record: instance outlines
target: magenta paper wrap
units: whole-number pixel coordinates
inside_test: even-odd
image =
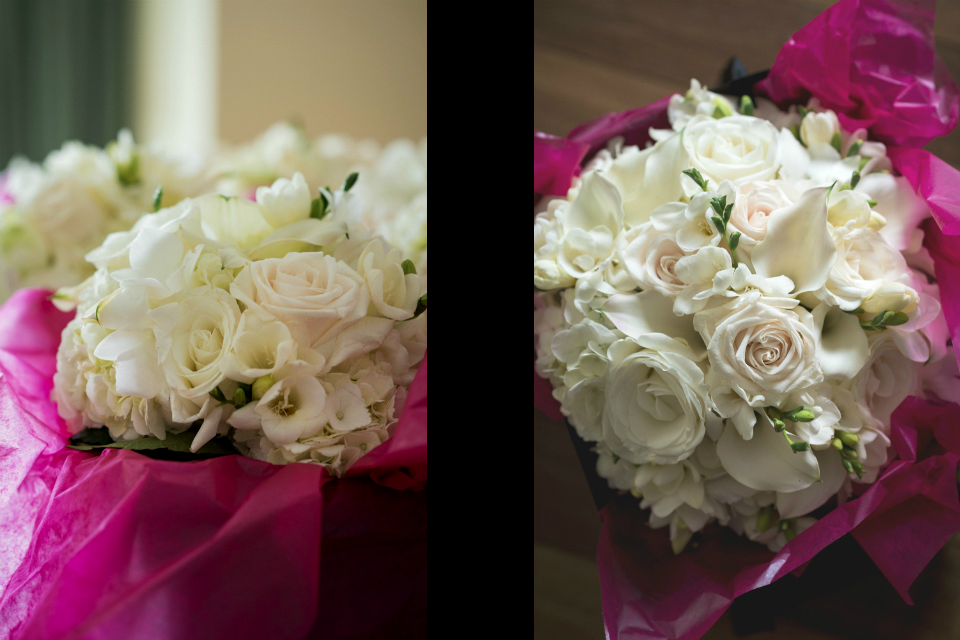
[[[235,455],[194,462],[159,461],[125,450],[105,450],[100,456],[64,448],[65,432],[48,397],[60,332],[69,318],[46,301],[47,292],[21,289],[0,310],[0,563],[0,637],[18,640],[75,639],[340,638],[418,638],[426,635],[427,500],[426,485],[426,358],[413,384],[394,438],[368,454],[341,480],[330,479],[319,467],[302,464],[277,466]]]
[[[674,556],[666,532],[649,529],[647,515],[630,495],[611,500],[601,511],[603,527],[598,549],[605,626],[609,638],[691,640],[701,637],[725,611],[734,598],[799,570],[830,544],[849,532],[909,604],[909,586],[938,550],[960,529],[960,502],[957,491],[957,465],[960,458],[960,406],[910,397],[894,413],[891,426],[892,462],[862,494],[826,515],[775,554],[718,525],[708,525],[699,547]],[[907,3],[876,0],[841,0],[796,34],[782,49],[766,81],[756,87],[784,107],[816,96],[823,106],[835,110],[846,129],[868,128],[871,137],[885,142],[895,171],[905,176],[930,209],[933,218],[924,223],[925,243],[933,258],[945,317],[960,361],[960,172],[918,147],[952,130],[958,119],[958,89],[933,51],[934,0],[918,0]],[[645,144],[648,126],[666,126],[666,99],[647,107],[609,115],[577,128],[567,137],[589,145],[587,160],[613,136],[624,135],[628,144]],[[535,380],[535,404],[549,413],[558,413],[557,403],[548,392],[538,394]]]
[[[936,0],[905,0],[900,2],[877,0],[843,0],[828,9],[792,37],[780,51],[767,79],[758,85],[758,90],[780,104],[804,101],[811,96],[817,97],[823,106],[837,112],[841,122],[846,130],[869,129],[872,137],[895,146],[918,147],[951,131],[957,122],[960,103],[956,84],[935,52],[933,32]]]

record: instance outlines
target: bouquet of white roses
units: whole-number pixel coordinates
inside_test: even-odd
[[[38,165],[16,157],[4,173],[0,187],[0,258],[3,272],[0,276],[0,299],[5,300],[17,287],[56,287],[77,285],[94,271],[84,258],[85,254],[101,244],[108,233],[128,230],[144,211],[148,210],[159,186],[163,185],[162,203],[169,207],[185,197],[202,194],[209,186],[201,160],[174,156],[159,147],[136,145],[129,131],[123,130],[105,149],[69,141],[59,150],[50,153],[43,163]]]
[[[908,395],[960,400],[960,390],[931,260],[918,225],[931,214],[905,177],[894,177],[884,144],[869,139],[866,130],[843,130],[836,114],[815,101],[783,113],[770,102],[745,98],[736,105],[693,82],[687,95],[671,97],[668,112],[672,129],[650,131],[656,143],[643,149],[613,139],[585,168],[564,198],[542,200],[535,221],[534,283],[538,373],[551,381],[562,411],[583,439],[596,443],[599,473],[616,489],[633,491],[655,527],[668,526],[676,553],[711,520],[776,549],[816,521],[808,515],[835,496],[841,503],[853,494],[853,483],[873,483],[888,459],[891,414]]]
[[[426,346],[426,288],[412,261],[362,224],[359,196],[351,191],[359,176],[350,174],[340,190],[321,189],[315,199],[300,173],[256,190],[256,202],[211,193],[144,216],[128,231],[114,233],[86,256],[97,271],[79,287],[56,295],[57,305],[77,305],[77,316],[65,328],[58,353],[53,395],[62,416],[74,434],[87,428],[77,446],[89,448],[105,426],[111,438],[138,449],[168,446],[203,453],[225,435],[242,454],[280,464],[297,461],[321,464],[335,475],[390,437]]]

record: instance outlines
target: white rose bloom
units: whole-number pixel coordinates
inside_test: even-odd
[[[866,301],[876,295],[876,300],[867,304],[872,308],[884,304],[896,304],[899,308],[879,308],[871,314],[885,310],[911,312],[916,309],[918,297],[916,293],[909,285],[906,262],[900,253],[888,245],[878,233],[868,228],[852,229],[844,228],[836,231],[836,258],[827,280],[823,287],[816,292],[816,296],[823,301],[847,311],[852,311],[863,306]],[[884,285],[894,285],[885,289]]]
[[[256,191],[256,199],[268,223],[275,228],[283,227],[294,222],[308,218],[310,214],[311,204],[310,190],[301,172],[296,172],[291,180],[279,178],[269,187],[258,187]]]
[[[751,181],[738,186],[728,225],[742,234],[739,242],[738,253],[742,251],[748,257],[752,248],[765,238],[769,219],[776,211],[791,205],[799,198],[791,184],[783,181],[757,182]]]
[[[793,299],[763,297],[759,292],[751,291],[722,306],[702,311],[694,315],[694,325],[705,341],[712,370],[730,382],[739,395],[752,407],[779,405],[794,389],[802,389],[820,382],[823,377],[817,361],[818,341],[813,317]]]
[[[773,125],[766,121],[754,117],[735,115],[719,119],[699,115],[691,119],[682,133],[683,145],[689,157],[690,166],[698,170],[714,190],[723,180],[730,180],[736,186],[749,182],[771,180],[776,177],[780,164],[778,153],[778,131]],[[694,196],[700,189],[685,175],[681,181],[688,196]]]
[[[157,354],[171,389],[171,400],[174,421],[187,423],[202,408],[211,403],[210,392],[225,378],[220,365],[233,344],[241,313],[236,302],[230,295],[221,289],[210,287],[202,287],[191,291],[177,301],[157,309],[153,316],[158,319],[157,340]]]
[[[635,283],[643,289],[654,289],[667,296],[677,296],[686,286],[678,277],[675,269],[677,262],[687,254],[678,244],[674,235],[658,231],[652,222],[641,226],[638,236],[621,251],[620,260]]]
[[[703,394],[703,374],[692,351],[685,345],[662,334],[651,334],[637,339],[621,339],[610,346],[605,405],[603,415],[603,437],[614,453],[636,464],[655,462],[659,464],[672,464],[689,457],[704,437],[706,405]]]
[[[313,346],[330,340],[365,316],[370,302],[370,294],[362,277],[344,263],[321,253],[289,253],[282,258],[271,258],[251,263],[239,273],[230,288],[232,295],[247,306],[263,314],[265,319],[275,318],[287,325],[298,345]]]
[[[232,414],[227,421],[233,427],[243,430],[254,430],[262,428],[266,438],[276,445],[288,445],[319,432],[327,421],[324,412],[326,400],[326,392],[320,382],[312,375],[295,375],[284,378],[273,385],[259,401],[249,403]]]
[[[381,240],[372,240],[360,255],[357,272],[365,280],[371,296],[371,304],[380,316],[400,321],[412,318],[417,307],[418,302],[424,291],[421,277],[414,272],[405,274],[402,265],[403,257],[398,249],[391,249],[386,253]]]

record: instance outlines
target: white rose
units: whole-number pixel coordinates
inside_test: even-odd
[[[231,294],[248,307],[266,314],[265,319],[275,318],[287,325],[298,344],[312,346],[333,339],[339,333],[365,316],[370,302],[370,294],[362,277],[343,263],[321,253],[289,253],[285,257],[266,259],[251,263],[240,272],[231,286]]]
[[[690,165],[698,170],[714,189],[724,180],[730,180],[736,185],[754,181],[772,180],[776,177],[780,164],[778,156],[778,131],[772,124],[759,118],[737,115],[718,119],[698,115],[690,120],[682,134],[684,147],[689,156]],[[700,189],[685,175],[681,181],[688,196],[692,196]]]
[[[241,312],[232,296],[218,288],[205,286],[191,291],[178,301],[157,309],[153,316],[158,319],[157,340],[157,354],[172,392],[171,402],[175,422],[187,422],[202,407],[209,402],[209,394],[224,378],[220,365],[233,343]]]
[[[844,228],[836,231],[836,259],[824,286],[816,292],[816,296],[823,301],[847,311],[851,311],[859,307],[876,292],[882,297],[892,291],[880,290],[883,285],[898,282],[904,285],[909,283],[906,263],[901,254],[887,244],[877,232],[868,228],[852,229]],[[908,303],[899,309],[908,313],[916,309],[917,294],[911,288],[913,304]]]
[[[258,187],[256,191],[256,199],[267,222],[275,228],[280,228],[292,223],[309,217],[311,206],[310,190],[301,172],[296,172],[291,180],[279,178],[269,187]]]
[[[402,266],[403,258],[399,250],[394,248],[385,253],[381,240],[372,240],[362,252],[358,262],[357,273],[365,279],[371,298],[371,303],[379,315],[398,321],[406,320],[413,317],[419,300],[423,293],[422,279],[414,272],[405,274]]]
[[[65,243],[72,245],[99,240],[107,229],[108,218],[113,212],[115,205],[107,199],[92,186],[71,175],[65,175],[47,184],[37,195],[31,204],[28,224],[54,248]]]
[[[648,334],[636,340],[626,338],[615,343],[609,348],[610,361],[607,374],[606,399],[602,421],[604,439],[615,454],[637,464],[655,462],[659,464],[672,464],[689,457],[705,435],[705,414],[707,409],[703,394],[703,374],[692,351],[685,344],[661,334]]]
[[[316,378],[310,375],[296,375],[284,378],[272,386],[259,401],[249,403],[233,413],[227,421],[233,427],[243,430],[254,430],[262,428],[265,436],[273,443],[279,445],[289,445],[301,438],[309,437],[319,432],[326,423],[324,412],[326,393],[323,386]]]
[[[768,182],[749,182],[738,186],[730,219],[729,226],[742,234],[739,243],[738,251],[743,251],[749,256],[751,248],[765,238],[769,219],[776,211],[793,204],[797,198],[791,185],[781,181],[772,181]]]
[[[763,297],[758,291],[751,291],[722,306],[701,311],[694,316],[694,325],[704,339],[713,373],[728,381],[751,407],[762,407],[781,404],[791,392],[820,382],[823,377],[817,360],[818,346],[818,333],[812,316],[793,299]]]
[[[687,254],[677,243],[675,235],[659,232],[651,222],[639,228],[643,230],[623,250],[620,256],[620,260],[633,280],[643,289],[655,289],[664,295],[675,296],[685,288],[685,284],[678,278],[675,264]]]

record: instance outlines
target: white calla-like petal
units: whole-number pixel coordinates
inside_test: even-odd
[[[895,177],[887,173],[876,172],[864,175],[854,190],[865,194],[877,203],[872,209],[884,217],[886,224],[880,231],[881,236],[898,251],[908,249],[913,232],[923,220],[930,216],[930,212],[924,200],[915,193],[908,180],[903,177]]]
[[[825,284],[835,261],[837,249],[828,229],[826,200],[827,188],[816,188],[804,192],[798,202],[775,212],[770,217],[765,238],[756,245],[751,256],[756,273],[763,277],[787,276],[793,281],[796,293],[815,291]]]
[[[819,344],[818,360],[825,379],[846,380],[852,378],[860,372],[869,355],[869,345],[865,332],[861,327],[857,316],[843,311],[839,308],[822,303],[811,311],[821,336]]]
[[[817,460],[811,451],[794,453],[781,433],[777,433],[765,415],[761,413],[762,418],[755,427],[752,440],[744,440],[733,425],[728,424],[717,444],[717,453],[725,469],[733,478],[746,486],[756,490],[790,492],[806,488],[819,479],[820,472]]]
[[[795,518],[810,513],[824,504],[839,491],[847,475],[842,466],[840,453],[832,448],[814,452],[818,462],[820,472],[821,482],[815,482],[806,488],[791,492],[778,492],[776,498],[776,507],[781,519]]]
[[[618,294],[607,299],[603,306],[603,311],[619,330],[631,337],[638,338],[651,333],[659,333],[684,341],[699,359],[705,354],[706,348],[700,335],[694,328],[691,317],[677,317],[673,312],[673,301],[652,289],[636,294]]]

